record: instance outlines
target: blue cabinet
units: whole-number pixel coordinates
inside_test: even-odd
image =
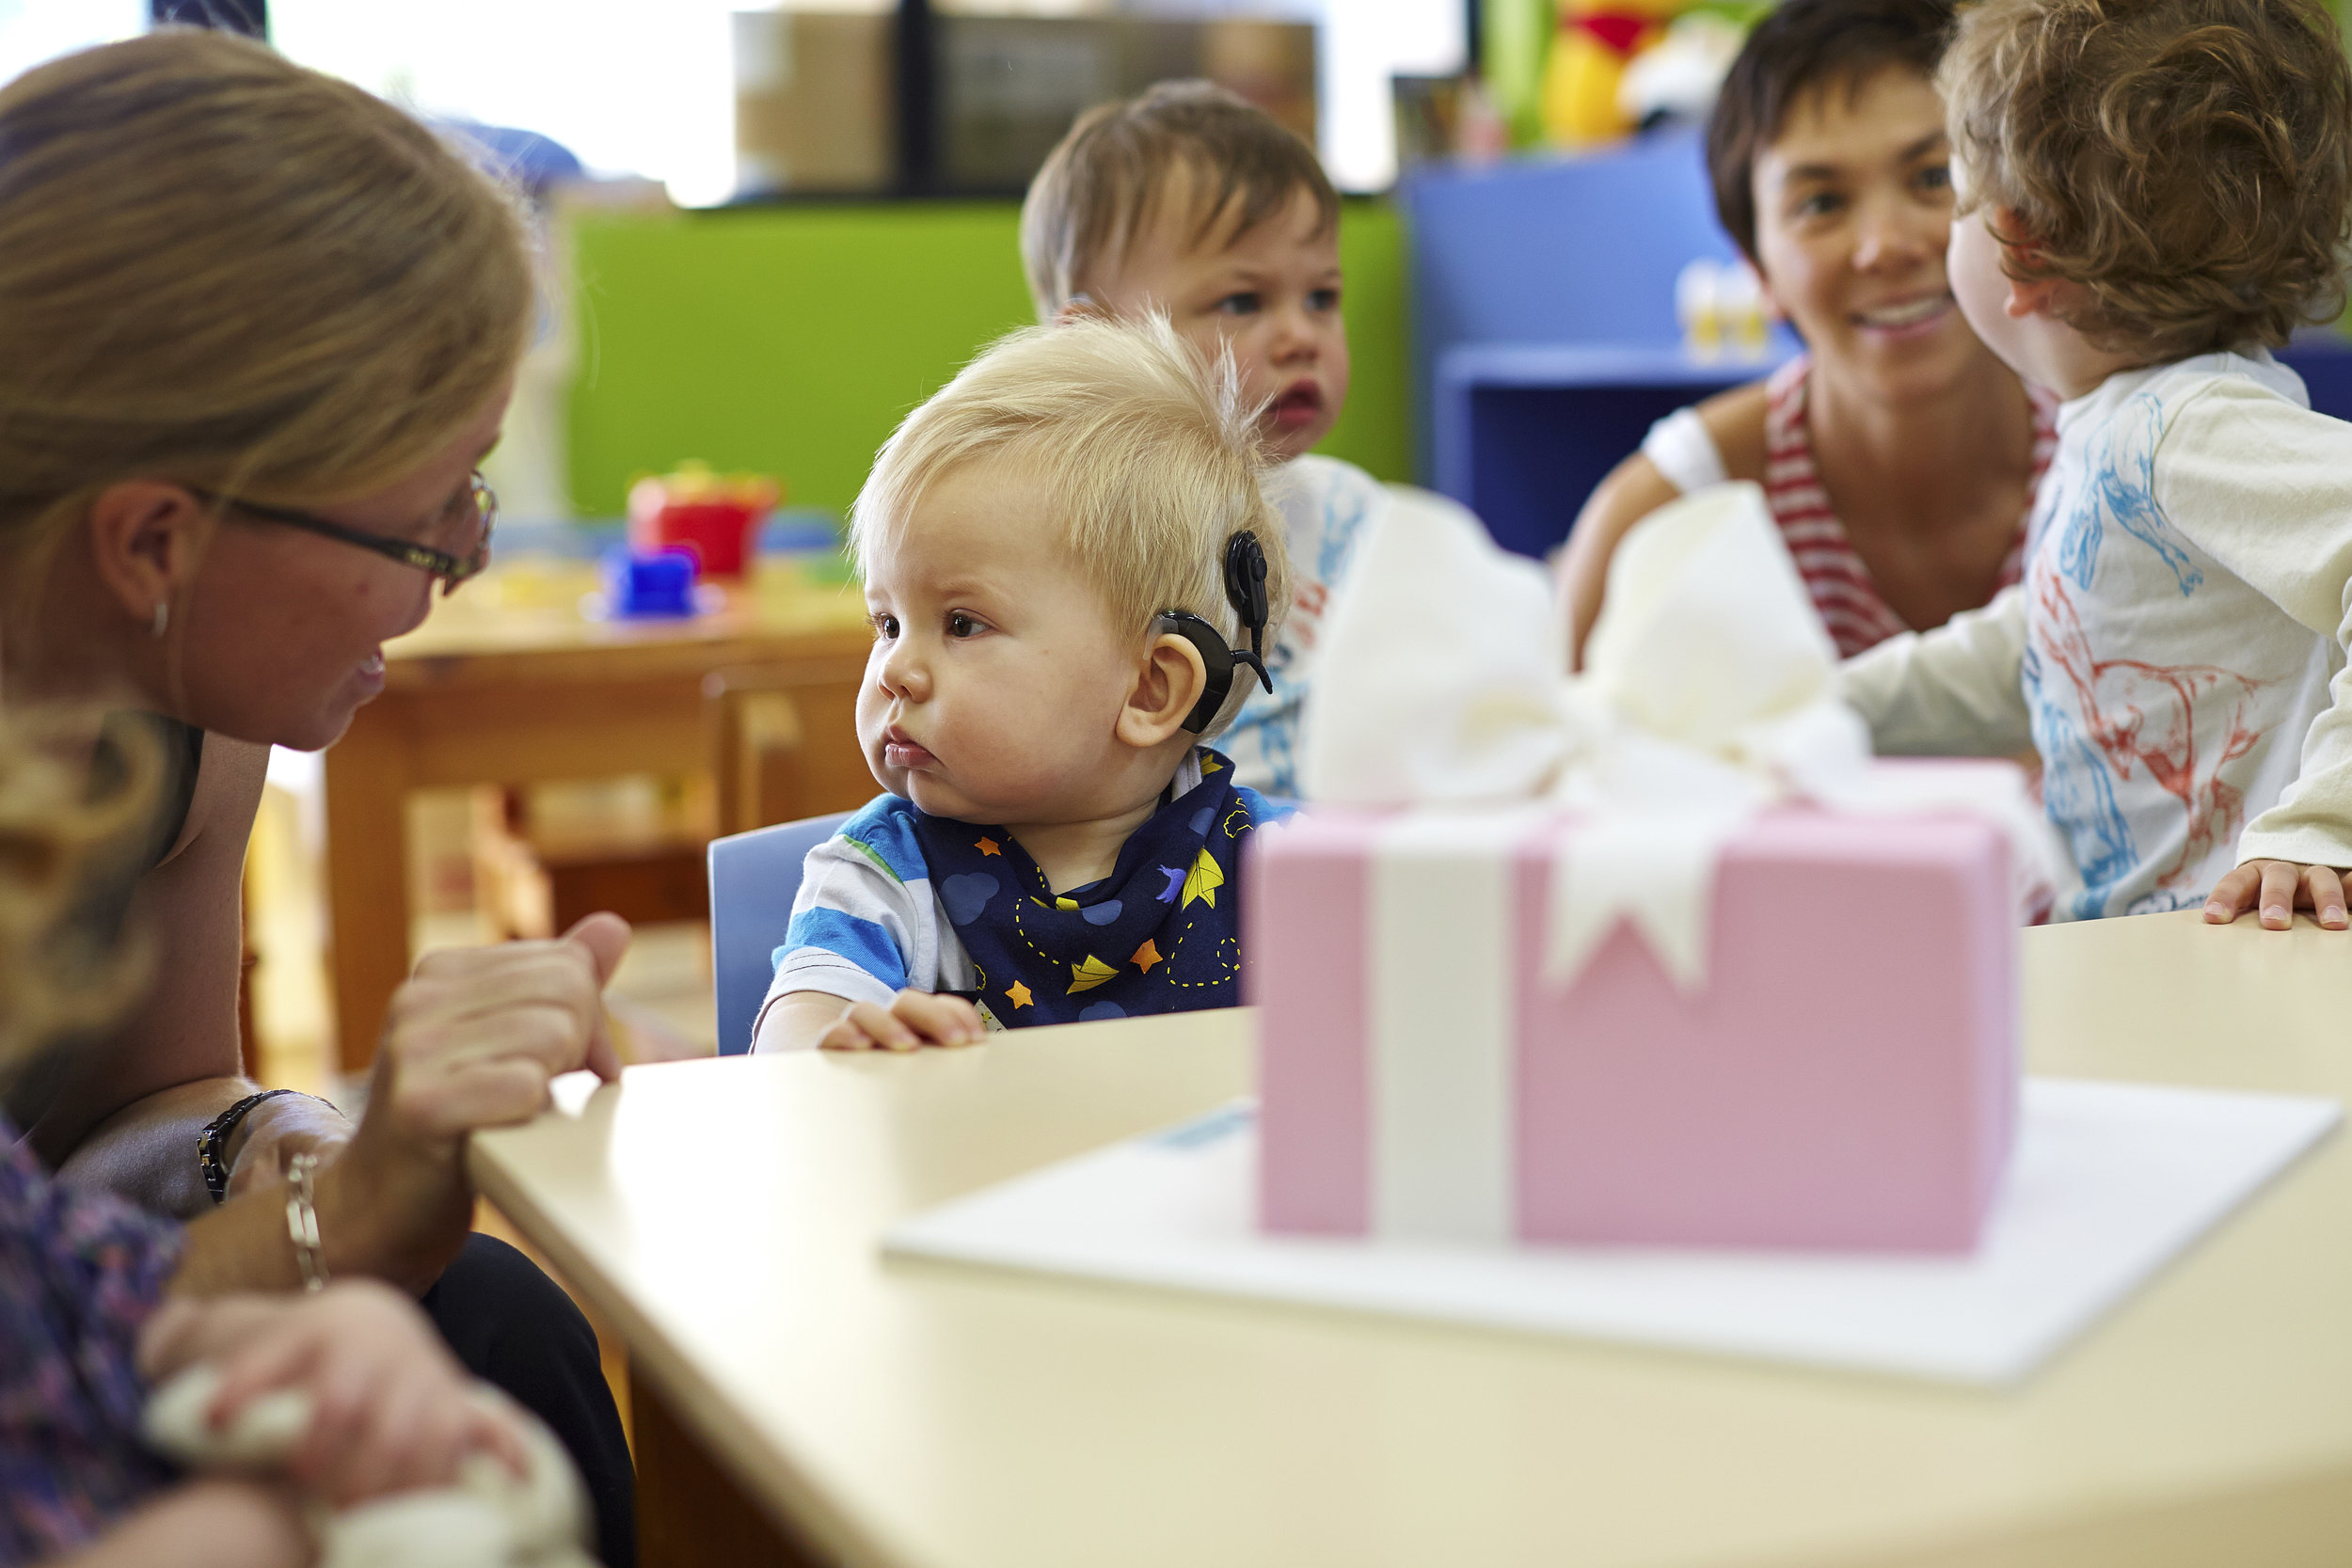
[[[1651,422],[1678,407],[1767,373],[1794,351],[1791,341],[1777,341],[1766,359],[1696,360],[1678,346],[1616,346],[1594,344],[1463,344],[1441,355],[1433,392],[1432,486],[1473,509],[1499,543],[1518,553],[1540,557],[1563,542],[1589,493],[1617,463],[1637,448]]]

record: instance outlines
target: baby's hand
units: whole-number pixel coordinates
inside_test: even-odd
[[[2287,929],[2295,909],[2311,909],[2321,927],[2338,930],[2347,928],[2347,892],[2352,890],[2352,871],[2273,860],[2246,862],[2223,877],[2215,887],[2202,911],[2207,923],[2229,924],[2249,907],[2259,903],[2260,924],[2266,929]]]
[[[914,1051],[926,1045],[955,1047],[979,1042],[984,1031],[977,1006],[961,996],[901,990],[888,1006],[864,1002],[850,1005],[817,1041],[820,1049]]]

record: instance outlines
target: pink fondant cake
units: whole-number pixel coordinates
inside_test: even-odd
[[[1730,844],[1715,872],[1703,990],[1679,991],[1633,926],[1621,923],[1565,985],[1547,982],[1543,960],[1554,845],[1575,829],[1570,817],[1523,817],[1502,829],[1469,817],[1457,848],[1429,817],[1320,813],[1258,840],[1245,927],[1248,990],[1261,1009],[1262,1221],[1271,1230],[1641,1245],[1958,1251],[1973,1245],[2008,1159],[2017,1084],[2016,927],[2006,844],[1995,828],[1967,816],[1851,817],[1799,808],[1765,813]]]

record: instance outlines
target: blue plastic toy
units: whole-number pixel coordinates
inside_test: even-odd
[[[685,549],[667,549],[647,555],[637,555],[623,547],[606,552],[602,563],[610,614],[621,618],[669,618],[691,616],[696,612],[694,591],[697,570],[695,557]]]

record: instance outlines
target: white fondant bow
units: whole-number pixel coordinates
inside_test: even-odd
[[[1734,483],[1692,493],[1648,516],[1619,543],[1581,673],[1568,676],[1565,629],[1549,577],[1534,562],[1504,553],[1459,509],[1403,499],[1367,527],[1347,587],[1326,624],[1315,684],[1302,721],[1303,782],[1311,802],[1375,807],[1472,807],[1540,801],[1576,810],[1581,819],[1555,864],[1546,952],[1549,979],[1570,980],[1620,919],[1630,919],[1678,986],[1702,986],[1714,868],[1721,850],[1758,809],[1793,797],[1856,813],[1968,811],[1994,818],[2010,834],[2023,870],[2047,877],[2046,832],[2015,774],[1985,769],[1872,769],[1867,728],[1840,698],[1836,657],[1756,485]]]

